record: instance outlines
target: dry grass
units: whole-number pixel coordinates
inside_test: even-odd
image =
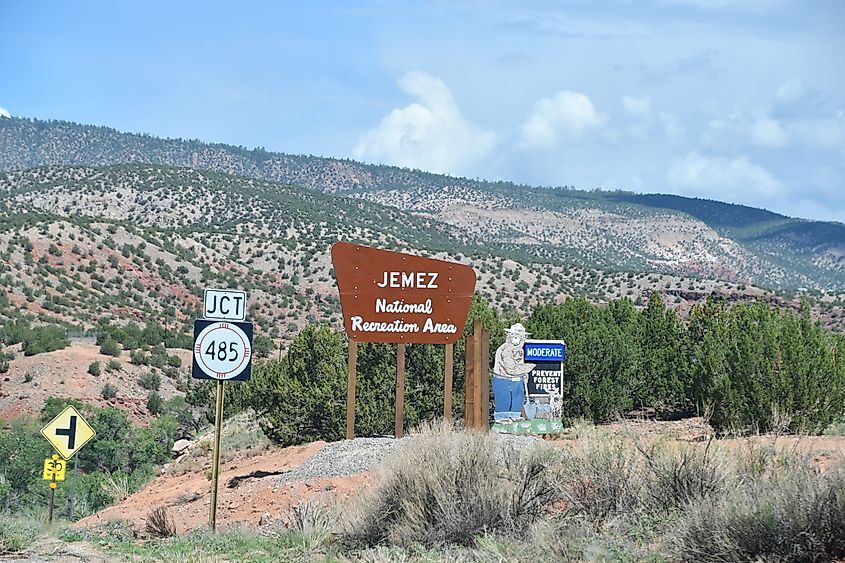
[[[174,521],[169,515],[165,507],[160,506],[155,508],[148,514],[145,526],[145,531],[149,536],[157,538],[167,538],[176,536],[176,529]]]
[[[457,431],[447,426],[424,427],[412,440],[385,468],[377,487],[344,509],[350,516],[340,535],[344,548],[367,560],[462,560],[536,561],[538,556],[558,561],[651,559],[710,561],[761,560],[828,560],[845,555],[845,470],[831,462],[826,470],[796,447],[784,451],[750,438],[743,446],[714,440],[683,444],[659,439],[644,443],[627,433],[579,424],[568,442],[553,448],[542,442],[510,442],[524,447],[515,450],[499,436]]]
[[[285,519],[285,528],[293,532],[305,535],[323,535],[328,534],[333,527],[334,521],[333,510],[328,507],[325,502],[319,499],[308,499],[295,505],[290,508]]]
[[[119,503],[128,498],[130,493],[129,476],[121,472],[107,473],[101,485],[104,492],[114,499],[114,503]]]
[[[845,556],[845,471],[840,469],[823,475],[806,464],[793,464],[780,467],[769,475],[742,483],[731,483],[731,490],[723,495],[713,495],[688,509],[672,542],[676,559],[688,561],[736,561],[760,558],[796,561],[814,561],[838,559]]]
[[[485,533],[509,534],[525,527],[540,516],[547,505],[561,497],[553,467],[551,447],[534,446],[520,451],[500,436],[475,432],[456,432],[450,425],[426,425],[412,435],[411,441],[386,465],[377,486],[360,499],[353,509],[341,536],[345,544],[352,546],[372,546],[384,543],[401,546],[419,544],[429,546],[456,545],[472,545],[478,536]]]

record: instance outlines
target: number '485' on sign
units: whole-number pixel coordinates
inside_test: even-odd
[[[196,320],[194,327],[192,378],[197,379],[207,379],[237,381],[249,380],[251,374],[253,323],[220,321]]]

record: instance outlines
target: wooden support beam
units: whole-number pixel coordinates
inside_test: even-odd
[[[479,376],[479,384],[481,387],[481,423],[480,428],[489,430],[489,423],[490,393],[491,381],[489,371],[489,331],[482,329],[481,334],[481,369],[478,370]]]
[[[353,439],[355,434],[356,377],[357,373],[357,342],[350,339],[348,349],[348,378],[346,408],[346,439]]]
[[[483,376],[484,372],[483,365],[488,362],[482,356],[482,341],[483,325],[481,319],[475,319],[473,325],[473,351],[474,377],[473,385],[474,405],[474,428],[480,429],[483,428],[482,408],[482,399]]]
[[[395,413],[395,427],[394,434],[396,438],[401,438],[404,434],[404,391],[405,369],[405,344],[401,343],[397,345],[397,357]]]
[[[475,412],[474,403],[474,356],[473,352],[474,348],[474,339],[473,335],[467,335],[465,343],[465,425],[468,430],[474,427],[474,416]]]
[[[445,345],[444,374],[444,419],[450,423],[452,419],[452,399],[453,377],[454,345],[453,342]]]

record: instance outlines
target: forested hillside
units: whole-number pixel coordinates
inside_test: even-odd
[[[845,290],[845,228],[842,224],[800,220],[749,207],[683,197],[565,189],[541,189],[504,182],[490,182],[322,157],[283,154],[190,140],[165,139],[66,122],[0,118],[0,170],[19,170],[46,165],[107,165],[127,163],[149,163],[206,170],[300,186],[326,193],[350,193],[424,217],[434,217],[469,233],[485,246],[500,245],[509,253],[599,270],[663,273],[725,280],[783,289]]]

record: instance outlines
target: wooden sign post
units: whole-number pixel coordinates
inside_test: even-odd
[[[396,403],[395,410],[395,437],[401,437],[404,432],[405,344],[443,344],[447,346],[444,379],[444,417],[451,418],[452,356],[454,343],[463,332],[476,284],[476,272],[467,265],[341,242],[332,246],[332,260],[339,289],[345,329],[349,338],[346,438],[354,438],[355,392],[358,342],[397,343]]]
[[[447,422],[452,420],[452,398],[453,376],[453,366],[454,344],[448,343],[445,347],[444,370],[444,418]]]
[[[355,422],[354,409],[356,393],[357,359],[357,342],[350,339],[348,354],[348,375],[346,425],[346,438],[350,439],[354,438],[354,430]]]
[[[399,438],[404,435],[404,390],[405,368],[405,344],[399,343],[397,347],[396,387],[394,437]]]
[[[489,332],[484,329],[480,319],[475,319],[473,326],[473,334],[466,337],[466,366],[465,423],[467,428],[476,429],[489,429],[489,397],[490,389],[489,366]]]

